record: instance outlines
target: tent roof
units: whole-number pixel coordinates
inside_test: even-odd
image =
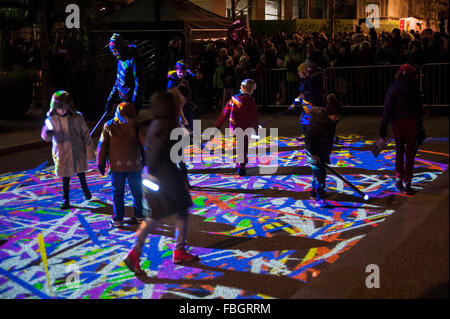
[[[136,23],[140,24],[144,23],[146,24],[150,23],[153,24],[159,22],[184,22],[184,25],[191,29],[228,29],[232,22],[226,18],[204,9],[187,0],[136,0],[131,4],[124,8],[110,15],[105,18],[106,22],[110,24]],[[159,4],[159,21],[157,14],[158,2]]]

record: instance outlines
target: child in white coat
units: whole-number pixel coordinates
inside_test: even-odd
[[[72,98],[68,92],[64,91],[56,91],[51,98],[50,106],[45,123],[41,131],[41,136],[44,141],[52,141],[52,154],[55,166],[55,175],[62,177],[63,183],[63,202],[59,207],[65,210],[70,208],[69,189],[70,178],[75,174],[79,176],[80,183],[86,199],[90,200],[92,197],[86,182],[85,173],[88,169],[88,159],[93,160],[95,156],[94,146],[85,121],[81,113],[74,110]]]

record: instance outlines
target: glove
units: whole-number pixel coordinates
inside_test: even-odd
[[[105,166],[98,166],[98,169],[101,175],[104,176],[105,174]]]

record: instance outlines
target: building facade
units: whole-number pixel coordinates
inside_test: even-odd
[[[365,19],[369,14],[373,14],[384,20],[396,20],[406,17],[414,17],[422,19],[428,22],[437,21],[443,17],[448,20],[448,0],[189,0],[208,10],[220,15],[227,17],[232,17],[234,12],[235,18],[241,14],[247,15],[250,20],[280,20],[303,19],[330,19],[332,11],[335,19]],[[376,11],[372,9],[376,7]]]

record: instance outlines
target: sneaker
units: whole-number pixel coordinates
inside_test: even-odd
[[[124,226],[123,221],[117,221],[111,220],[110,223],[111,227],[113,227],[117,228],[122,227]]]
[[[315,190],[316,189],[312,189],[310,192],[310,199],[312,200],[316,200],[317,196],[317,194]]]
[[[321,187],[317,189],[317,195],[318,195],[320,199],[324,199],[328,197],[328,196],[324,190],[324,188],[321,188]]]
[[[145,219],[144,217],[132,217],[130,220],[130,222],[134,224],[138,224],[142,223]]]
[[[138,275],[140,274],[144,274],[146,272],[142,270],[140,266],[140,254],[138,254],[133,248],[128,254],[124,262],[130,271],[131,271]]]
[[[404,185],[402,179],[398,178],[397,178],[395,183],[395,187],[401,192],[405,191],[404,190]]]
[[[172,259],[175,264],[192,261],[198,259],[198,256],[191,254],[187,253],[184,249],[178,249],[174,250]]]
[[[89,201],[90,200],[92,199],[92,196],[90,192],[88,190],[88,192],[83,195],[85,195],[85,199]]]
[[[414,195],[415,192],[413,190],[410,185],[406,185],[405,190],[404,188],[404,193],[407,195]]]
[[[69,200],[66,200],[60,205],[60,209],[65,210],[69,209],[70,207],[70,205]]]

